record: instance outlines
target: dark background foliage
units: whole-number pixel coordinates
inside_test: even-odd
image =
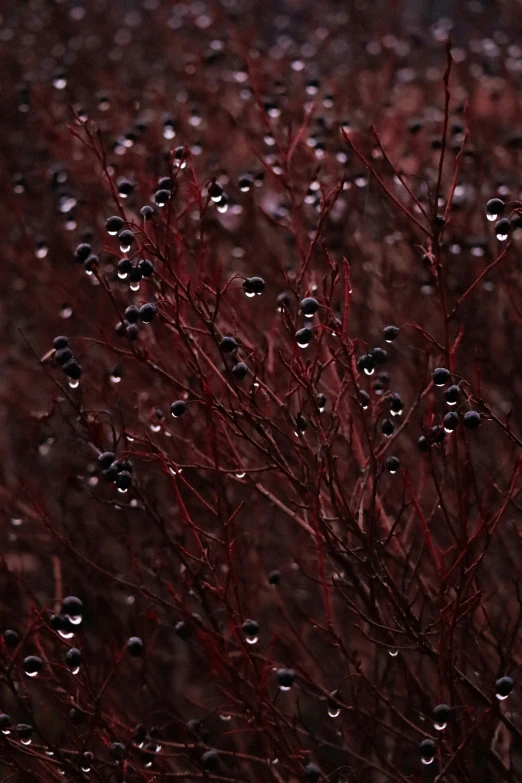
[[[214,781],[440,781],[484,783],[522,780],[519,673],[522,600],[520,593],[521,302],[520,285],[521,14],[519,2],[304,2],[254,3],[247,0],[34,2],[0,8],[1,254],[0,631],[16,630],[15,644],[0,642],[0,710],[9,715],[12,731],[0,735],[0,780]],[[120,244],[104,224],[116,214],[135,235],[129,258],[152,260],[155,271],[134,290],[118,274]],[[131,463],[132,486],[121,494],[97,461],[106,450]],[[66,639],[57,632],[66,595],[83,601],[83,620]],[[52,345],[63,334],[83,373],[71,386]],[[442,366],[460,392],[454,409],[431,379]],[[154,302],[155,318],[128,330],[124,310]],[[486,217],[486,201],[502,198],[508,237]],[[359,361],[377,346],[388,353],[369,376]],[[263,277],[262,296],[245,297],[244,279]],[[449,705],[448,728],[435,730],[433,708]],[[72,675],[65,654],[73,646],[81,650],[80,671]],[[24,659],[31,654],[42,660],[42,671],[31,680]],[[509,700],[497,699],[499,677],[513,678]],[[314,318],[305,318],[299,303],[306,296],[318,300]],[[281,667],[295,672],[291,690],[279,690]],[[310,346],[300,349],[295,332],[313,325]],[[444,415],[458,410],[457,431],[443,433]],[[401,328],[395,342],[386,344],[382,330],[391,323]],[[86,266],[74,257],[81,242],[92,246]],[[480,427],[470,430],[463,420],[468,411],[480,413]],[[249,618],[260,626],[256,644],[242,627]],[[393,393],[404,402],[402,416],[390,416]],[[161,207],[155,194],[162,177],[169,197]],[[225,354],[219,341],[234,336],[238,350]],[[172,402],[185,401],[183,416],[171,417]],[[217,182],[226,195],[218,204],[210,198]],[[129,197],[122,197],[121,177],[134,183]],[[141,217],[144,204],[155,208],[151,221]],[[232,368],[241,361],[248,367],[244,379]],[[251,184],[242,190],[237,179],[247,173]],[[131,636],[144,641],[134,657]],[[27,745],[21,723],[33,728]]]

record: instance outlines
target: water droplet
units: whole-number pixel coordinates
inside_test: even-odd
[[[245,293],[246,297],[251,298],[255,296],[255,292],[251,292],[245,291]]]
[[[388,652],[388,654],[392,657],[397,657],[398,653],[398,649],[390,649]]]
[[[221,720],[226,722],[231,721],[231,718],[232,716],[228,714],[220,714],[219,716]]]
[[[245,477],[245,472],[239,472],[241,473],[236,473],[236,477],[240,479],[244,477]]]
[[[486,216],[488,221],[492,222],[496,220],[498,217],[498,215],[494,214],[487,213]]]
[[[134,282],[130,284],[130,290],[135,292],[139,291],[140,287],[140,283],[138,282]]]
[[[248,644],[252,645],[257,643],[258,641],[258,636],[247,636],[246,639],[247,644]]]
[[[70,670],[73,675],[75,675],[79,673],[80,669],[80,667],[78,666],[73,669]]]
[[[497,239],[502,242],[506,240],[508,236],[507,234],[497,234]]]
[[[129,275],[125,272],[118,272],[118,278],[122,280],[125,280],[128,276]]]
[[[32,743],[32,739],[30,738],[25,738],[27,739],[22,739],[20,740],[21,744],[25,745],[26,746],[30,745]],[[33,676],[35,675],[31,675],[29,676]]]
[[[80,381],[77,379],[71,379],[73,378],[69,379],[69,386],[71,389],[75,389],[79,387]]]
[[[429,765],[433,763],[434,759],[434,757],[432,757],[426,758],[425,757],[421,758],[421,760],[424,765]]]
[[[280,685],[279,688],[282,691],[289,691],[291,688],[291,686],[288,686]]]
[[[64,319],[67,319],[71,317],[73,313],[73,311],[71,307],[67,305],[63,305],[60,310],[60,317]]]
[[[439,731],[440,731],[444,730],[447,726],[447,722],[443,722],[445,723],[434,723],[434,728]]]
[[[112,375],[111,374],[110,379],[111,382],[116,384],[121,382],[121,376],[117,375]]]
[[[58,633],[63,639],[68,639],[73,638],[74,634],[72,631],[68,631],[60,630],[59,628]]]
[[[151,424],[150,427],[151,431],[155,433],[159,432],[161,429],[161,425],[159,425]]]
[[[10,520],[10,524],[14,527],[18,527],[22,525],[23,521],[21,518],[11,518]]]
[[[507,699],[509,694],[505,695],[499,694],[497,692],[496,697],[499,700],[503,700]]]
[[[306,344],[298,344],[301,349],[306,349],[309,345],[309,343],[304,343]]]
[[[27,671],[25,672],[28,677],[32,677],[33,678],[37,676],[38,674],[39,673],[35,671],[33,672],[27,672]]]
[[[366,367],[364,369],[364,373],[369,376],[373,375],[374,373],[374,368],[370,368]]]
[[[331,718],[336,718],[340,715],[341,709],[336,707],[334,708],[328,708],[328,716]]]
[[[80,625],[82,622],[82,615],[65,615],[67,620],[73,625]]]
[[[124,494],[128,492],[127,488],[123,488],[119,487],[118,490],[119,493]]]

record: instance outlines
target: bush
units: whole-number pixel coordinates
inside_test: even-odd
[[[4,156],[3,264],[2,499],[0,770],[4,781],[94,780],[107,781],[376,781],[516,781],[522,776],[518,675],[522,605],[519,580],[521,435],[519,358],[522,212],[518,179],[521,50],[516,2],[499,4],[495,15],[478,1],[462,3],[459,15],[416,28],[408,27],[410,4],[310,2],[275,4],[144,1],[127,5],[98,0],[81,4],[36,1],[15,6],[0,27],[4,109],[0,118]]]

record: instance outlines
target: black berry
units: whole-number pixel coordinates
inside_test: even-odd
[[[231,371],[235,379],[240,381],[244,379],[248,372],[248,368],[246,364],[241,361],[233,366]]]
[[[302,312],[305,316],[310,317],[314,315],[317,311],[319,307],[319,303],[316,299],[311,297],[308,297],[303,299],[300,303],[300,308]]]
[[[156,306],[152,303],[146,303],[140,308],[139,312],[139,316],[143,323],[147,324],[151,323],[154,319],[156,315],[157,311]]]
[[[481,415],[476,411],[472,410],[465,413],[463,418],[463,422],[465,427],[470,430],[475,430],[480,426],[481,422]]]
[[[383,333],[384,338],[386,342],[390,343],[394,341],[397,337],[399,333],[399,327],[393,325],[389,325],[384,328]]]
[[[138,657],[142,655],[144,651],[144,644],[141,638],[136,636],[128,639],[127,644],[127,648],[131,656]]]
[[[223,353],[230,353],[236,350],[238,346],[236,340],[232,337],[226,336],[221,339],[219,347]]]
[[[450,372],[445,368],[438,368],[433,371],[432,377],[434,384],[437,386],[443,386],[449,381],[450,377]]]
[[[387,459],[386,463],[386,467],[389,473],[394,474],[399,470],[400,466],[400,462],[398,458],[394,456],[392,456]]]
[[[120,232],[124,224],[124,222],[122,218],[118,216],[113,216],[108,218],[105,225],[108,233],[112,235],[116,235],[119,231]]]
[[[185,413],[186,409],[186,403],[182,400],[178,400],[173,402],[171,406],[171,412],[172,416],[177,417],[181,417]]]
[[[53,341],[53,346],[57,351],[65,349],[69,347],[69,339],[65,336],[56,336]]]

